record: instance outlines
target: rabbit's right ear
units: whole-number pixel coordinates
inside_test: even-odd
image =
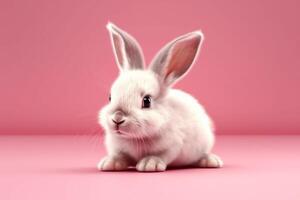
[[[107,28],[110,34],[114,53],[117,64],[120,70],[135,69],[144,69],[145,65],[142,51],[137,41],[130,35],[113,24],[108,22],[107,27]]]
[[[196,58],[203,40],[203,34],[199,31],[195,31],[179,37],[169,43],[163,48],[162,48],[154,58],[150,65],[150,69],[158,75],[166,86],[169,86],[173,84],[185,75],[191,68]]]

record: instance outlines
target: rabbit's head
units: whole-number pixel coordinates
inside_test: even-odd
[[[177,38],[169,43],[159,51],[147,69],[146,70],[142,51],[136,40],[131,36],[113,24],[109,23],[107,27],[110,34],[114,53],[120,72],[119,76],[113,83],[109,96],[110,102],[101,110],[99,120],[101,124],[108,134],[114,134],[121,137],[138,138],[152,137],[159,134],[161,127],[165,124],[169,123],[170,115],[172,115],[172,110],[166,109],[165,105],[170,104],[165,98],[171,86],[188,72],[192,65],[198,53],[204,37],[200,31],[192,32]]]

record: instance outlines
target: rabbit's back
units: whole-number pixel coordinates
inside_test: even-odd
[[[166,97],[170,111],[171,115],[170,115],[173,127],[176,129],[176,134],[182,135],[183,146],[180,154],[176,160],[171,165],[180,165],[183,163],[187,163],[190,159],[190,162],[197,161],[199,155],[209,153],[214,143],[214,137],[212,121],[206,112],[204,108],[194,97],[187,93],[183,91],[175,89],[171,89]]]

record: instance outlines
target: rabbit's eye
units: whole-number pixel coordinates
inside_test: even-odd
[[[109,96],[109,101],[111,101],[111,93]]]
[[[150,108],[151,104],[151,96],[149,95],[147,95],[143,97],[142,108]]]

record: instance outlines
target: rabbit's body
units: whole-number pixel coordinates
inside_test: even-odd
[[[188,166],[211,167],[220,167],[223,163],[218,157],[210,153],[214,143],[213,125],[205,110],[194,97],[187,93],[170,87],[178,78],[183,76],[188,71],[194,60],[199,49],[203,37],[200,32],[196,32],[180,37],[172,42],[159,52],[150,65],[149,69],[145,70],[141,51],[135,40],[129,35],[118,28],[110,24],[108,28],[111,31],[114,50],[121,73],[112,86],[111,91],[111,102],[101,110],[99,119],[106,132],[105,138],[105,142],[108,154],[99,164],[98,168],[102,170],[123,170],[135,165],[138,171],[161,171],[165,170],[167,166]]]
[[[214,142],[214,135],[212,131],[212,126],[209,118],[204,109],[197,101],[197,100],[187,93],[176,89],[170,89],[166,94],[160,108],[166,119],[157,119],[160,120],[165,120],[165,122],[158,131],[160,133],[155,133],[150,138],[125,138],[118,135],[110,134],[106,134],[106,146],[109,152],[113,152],[120,151],[131,157],[136,162],[148,155],[155,155],[165,151],[172,151],[172,155],[168,159],[171,166],[176,166],[189,165],[198,162],[202,156],[210,152]]]

